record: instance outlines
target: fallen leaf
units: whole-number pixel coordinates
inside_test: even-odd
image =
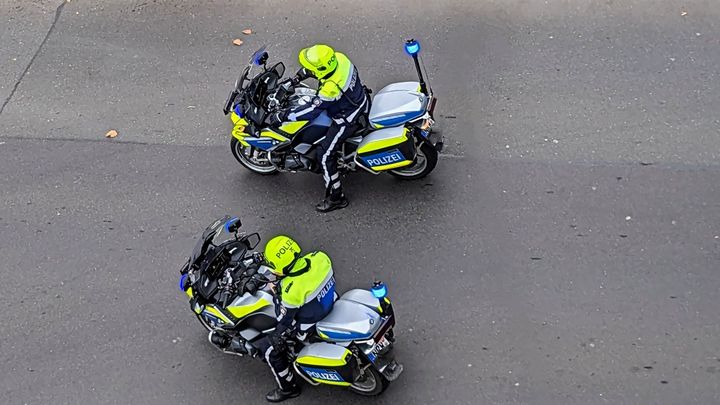
[[[682,16],[686,16],[688,13],[689,12],[683,11],[682,11],[680,15]]]
[[[110,138],[114,138],[118,136],[118,131],[113,129],[110,129],[105,135],[105,137]]]
[[[246,29],[242,31],[243,34],[248,35],[252,34],[253,31],[250,29]]]
[[[243,43],[243,41],[239,39],[234,39],[232,42],[233,44],[237,46],[241,46]]]

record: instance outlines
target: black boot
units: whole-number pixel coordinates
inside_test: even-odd
[[[299,385],[295,384],[288,391],[284,390],[280,388],[277,388],[270,392],[266,396],[266,401],[275,403],[277,402],[281,402],[288,399],[298,397],[301,393],[301,389]]]
[[[349,204],[349,200],[342,194],[338,197],[333,198],[333,196],[327,197],[318,204],[316,206],[316,211],[324,213],[329,212],[338,209],[346,208]]]

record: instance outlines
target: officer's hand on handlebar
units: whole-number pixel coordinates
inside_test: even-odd
[[[258,290],[259,286],[258,281],[254,279],[250,279],[245,285],[245,289],[248,293],[253,294]]]

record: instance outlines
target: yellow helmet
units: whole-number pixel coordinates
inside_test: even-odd
[[[270,266],[271,270],[275,275],[282,276],[286,275],[292,268],[296,261],[301,256],[301,249],[297,242],[287,236],[281,235],[273,238],[265,245],[264,255],[266,260]]]
[[[322,79],[334,71],[337,66],[337,59],[335,55],[335,52],[330,46],[322,44],[318,44],[310,47],[302,49],[299,54],[299,61],[302,66],[312,72],[318,79]]]

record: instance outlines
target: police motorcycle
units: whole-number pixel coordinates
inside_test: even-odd
[[[276,305],[273,290],[276,278],[263,263],[262,255],[254,250],[261,240],[257,233],[246,234],[239,231],[241,224],[239,219],[226,216],[215,221],[204,230],[187,261],[181,269],[180,290],[187,295],[192,310],[201,324],[209,333],[208,338],[214,347],[227,354],[264,358],[253,344],[273,331],[277,323]],[[285,338],[289,360],[297,375],[311,385],[324,384],[345,387],[360,395],[371,396],[381,394],[401,373],[404,367],[396,361],[393,354],[395,317],[392,304],[387,296],[387,287],[377,280],[370,289],[353,289],[338,297],[336,293],[332,311],[312,328],[301,324]]]
[[[317,91],[302,83],[294,85],[290,78],[282,79],[286,67],[280,62],[268,67],[268,54],[263,47],[254,53],[238,79],[224,106],[225,115],[229,114],[234,127],[231,134],[231,150],[237,161],[251,171],[264,175],[280,172],[319,171],[315,150],[317,144],[321,142],[333,120],[324,112],[312,121],[288,121],[272,127],[265,121],[277,110],[310,104]],[[339,169],[344,172],[363,170],[376,175],[385,172],[402,179],[418,179],[427,176],[436,166],[439,152],[443,146],[443,137],[431,130],[434,124],[433,114],[437,99],[424,79],[418,57],[421,45],[413,39],[405,42],[405,50],[413,58],[419,81],[393,83],[380,90],[372,99],[369,115],[361,119],[361,128],[341,146],[337,155]]]

